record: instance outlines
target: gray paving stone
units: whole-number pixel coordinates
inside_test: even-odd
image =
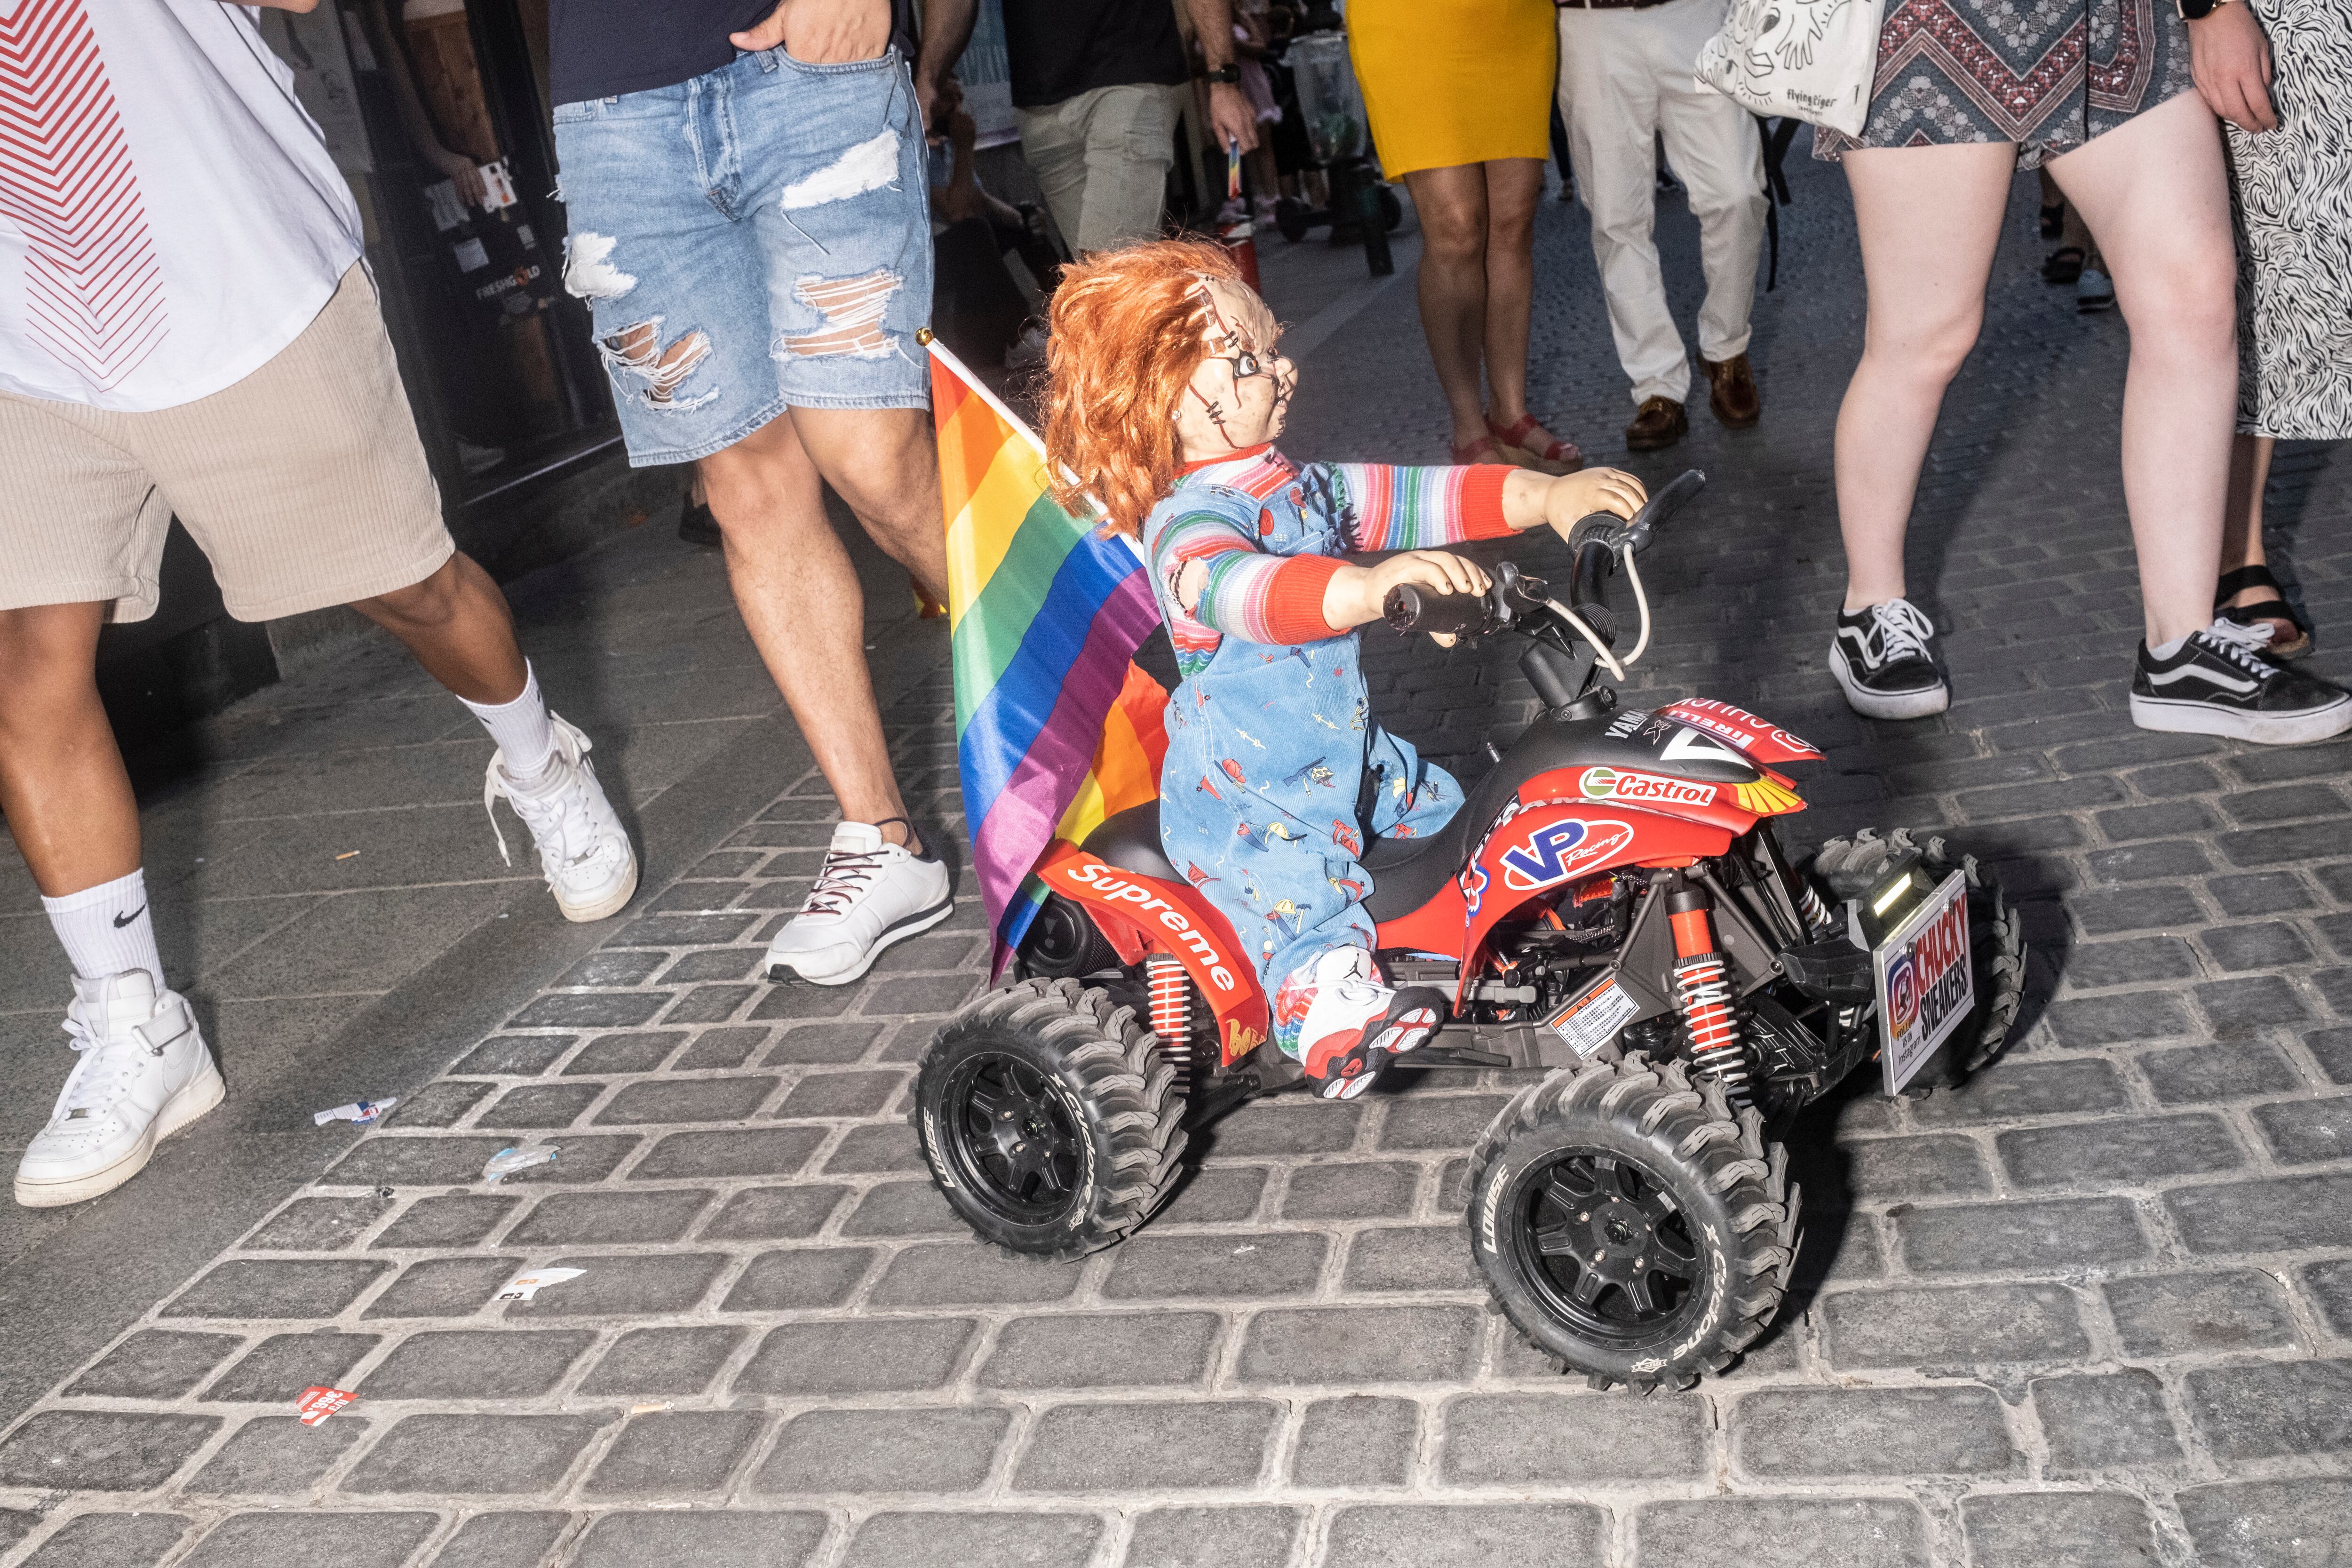
[[[695,1037],[693,1045],[677,1058],[674,1068],[680,1071],[696,1071],[739,1068],[748,1061],[753,1053],[769,1042],[771,1030],[761,1026],[741,1026],[731,1027],[705,1029]]]
[[[673,1133],[662,1139],[631,1173],[636,1179],[714,1178],[792,1175],[801,1170],[825,1135],[820,1129],[794,1126],[725,1131]]]
[[[640,1329],[623,1334],[604,1353],[579,1386],[583,1394],[690,1397],[703,1393],[749,1333],[740,1328],[686,1326]]]
[[[2315,1455],[2352,1451],[2352,1360],[2250,1363],[2193,1371],[2187,1375],[2188,1404],[2197,1429],[2215,1456],[2225,1462],[2294,1454]]]
[[[1928,1522],[1917,1504],[1906,1499],[1772,1497],[1717,1498],[1646,1502],[1635,1512],[1635,1563],[1640,1568],[1682,1568],[1702,1563],[1738,1563],[1743,1568],[1927,1568],[1932,1562]]]
[[[1235,1223],[1257,1216],[1269,1175],[1264,1166],[1227,1164],[1194,1170],[1151,1220],[1155,1231],[1175,1225]]]
[[[432,1559],[433,1568],[541,1568],[561,1535],[572,1521],[572,1516],[561,1511],[506,1511],[478,1514],[465,1520],[450,1541]]]
[[[898,1253],[870,1292],[873,1303],[887,1307],[1040,1303],[1065,1300],[1076,1289],[1083,1265],[1014,1256],[967,1237],[954,1241],[914,1245]]]
[[[1379,1143],[1385,1150],[1458,1150],[1469,1148],[1507,1102],[1507,1095],[1433,1095],[1426,1097],[1407,1097],[1388,1101]]]
[[[522,1268],[523,1259],[517,1257],[433,1258],[409,1265],[394,1281],[371,1302],[362,1315],[366,1321],[469,1316],[491,1300],[505,1283]]]
[[[2311,956],[2309,946],[2291,924],[2275,921],[2252,925],[2221,927],[2204,932],[2200,940],[2220,968],[2231,972],[2284,967],[2307,961]]]
[[[486,1162],[514,1141],[498,1137],[440,1134],[398,1136],[378,1133],[363,1139],[321,1178],[323,1184],[368,1188],[463,1185],[478,1180]]]
[[[370,1194],[363,1196],[309,1197],[289,1204],[239,1243],[243,1250],[318,1252],[337,1250],[351,1244],[392,1208],[393,1201]]]
[[[874,1251],[864,1247],[800,1247],[769,1251],[754,1258],[721,1304],[720,1310],[772,1312],[841,1305],[851,1298],[873,1262]]]
[[[692,1188],[655,1191],[551,1193],[508,1233],[506,1244],[518,1247],[639,1244],[677,1240],[686,1234],[715,1194]]]
[[[168,1555],[186,1535],[191,1525],[185,1518],[167,1513],[89,1513],[74,1518],[51,1535],[24,1562],[31,1568],[152,1568]]]
[[[733,1016],[739,1008],[757,992],[758,987],[751,984],[708,984],[695,987],[681,997],[662,1017],[664,1024],[722,1023]]]
[[[1381,1504],[1343,1507],[1330,1517],[1323,1568],[1412,1568],[1437,1563],[1459,1568],[1600,1568],[1607,1533],[1606,1515],[1598,1509],[1569,1502],[1476,1505]]]
[[[44,1411],[33,1415],[0,1443],[0,1488],[36,1490],[143,1491],[163,1484],[222,1425],[216,1417],[148,1412]]]
[[[976,1333],[977,1323],[969,1319],[875,1319],[857,1321],[802,1322],[772,1329],[732,1384],[736,1393],[803,1397],[843,1394],[935,1388],[949,1381]]]
[[[1747,1394],[1734,1406],[1729,1421],[1733,1463],[1750,1475],[1765,1479],[1812,1477],[2022,1473],[2022,1460],[2011,1443],[1997,1396],[1983,1387],[1941,1386],[1885,1389],[1853,1388],[1767,1390]]]
[[[1080,1513],[937,1512],[928,1511],[876,1514],[858,1525],[843,1561],[844,1568],[892,1568],[924,1562],[968,1565],[971,1568],[1086,1568],[1104,1527],[1096,1515]]]
[[[2308,1176],[2176,1188],[2164,1196],[2183,1240],[2192,1251],[2214,1256],[2279,1251],[2307,1247],[2352,1246],[2352,1174],[2319,1174]]]
[[[480,1244],[522,1205],[522,1198],[471,1194],[428,1197],[413,1204],[370,1244],[373,1248],[423,1248],[467,1247]]]
[[[1282,1202],[1283,1217],[1294,1220],[1402,1217],[1411,1213],[1422,1167],[1416,1164],[1385,1162],[1351,1162],[1297,1167],[1291,1172]]]
[[[2234,1170],[2244,1159],[2223,1121],[2213,1114],[2196,1113],[2168,1117],[2134,1117],[2004,1131],[1994,1140],[2003,1163],[2013,1180],[2024,1186],[2144,1184],[2158,1178]]]
[[[2086,933],[2096,936],[2139,930],[2195,929],[2208,917],[2191,891],[2183,886],[2157,886],[2108,892],[2084,892],[2066,900],[2067,909]]]
[[[1221,1568],[1289,1568],[1305,1516],[1301,1510],[1273,1507],[1156,1509],[1136,1515],[1122,1568],[1194,1568],[1213,1563]]]
[[[265,1340],[205,1388],[201,1397],[209,1402],[290,1402],[312,1385],[339,1386],[346,1373],[382,1342],[380,1336],[310,1332],[276,1335]]]
[[[199,1496],[251,1495],[281,1498],[302,1496],[349,1450],[371,1434],[367,1423],[348,1413],[316,1428],[304,1426],[294,1415],[259,1417],[236,1429],[183,1489]]]
[[[597,1125],[630,1125],[741,1121],[751,1117],[773,1094],[780,1081],[775,1076],[754,1076],[642,1081],[625,1087],[596,1117]]]
[[[900,1070],[816,1073],[804,1078],[790,1090],[774,1114],[780,1118],[859,1118],[881,1115],[907,1081],[908,1076]]]
[[[583,1486],[583,1494],[600,1498],[672,1498],[720,1491],[763,1430],[767,1418],[756,1412],[668,1411],[633,1415]]]
[[[1329,1240],[1319,1233],[1260,1231],[1247,1236],[1157,1236],[1147,1230],[1119,1247],[1101,1293],[1110,1300],[1221,1297],[1266,1299],[1310,1292],[1321,1273]]]
[[[1008,1409],[982,1406],[953,1409],[824,1409],[810,1411],[788,1421],[747,1489],[761,1496],[811,1497],[839,1493],[949,1493],[976,1489],[986,1481],[1013,1415]]]
[[[2263,1043],[2231,1042],[2147,1053],[2136,1059],[2158,1100],[2166,1104],[2201,1103],[2290,1091],[2304,1087],[2298,1074],[2275,1048]]]
[[[2116,1491],[1981,1494],[1961,1500],[1961,1519],[1972,1568],[2043,1568],[2057,1563],[2072,1568],[2144,1568],[2159,1561],[2153,1525],[2145,1502],[2139,1497]]]
[[[502,1328],[495,1330],[427,1331],[415,1334],[397,1346],[365,1379],[358,1392],[370,1400],[412,1400],[526,1399],[551,1392],[595,1340],[590,1331],[522,1331]]]
[[[2048,1446],[2053,1470],[2083,1470],[2174,1463],[2182,1457],[2158,1379],[2144,1369],[2129,1368],[2118,1373],[2039,1379],[2032,1384],[2032,1398]]]
[[[1420,1406],[1411,1400],[1360,1395],[1318,1400],[1307,1406],[1291,1461],[1291,1479],[1296,1484],[1351,1491],[1370,1487],[1402,1486],[1410,1480],[1419,1436]]]
[[[598,1517],[570,1558],[572,1568],[648,1568],[656,1564],[694,1564],[696,1568],[798,1568],[811,1560],[824,1541],[828,1521],[823,1512],[703,1511],[699,1512],[613,1512]]]
[[[2151,990],[2126,994],[2069,999],[2053,1003],[2046,1015],[2047,1025],[2062,1047],[2077,1049],[2180,1037],[2195,1032],[2185,1009],[2170,994]]]
[[[2150,1253],[2132,1199],[2116,1197],[1941,1206],[1891,1212],[1906,1265],[1916,1273],[2069,1273],[2135,1260]]]
[[[394,1426],[341,1482],[341,1490],[356,1495],[410,1494],[429,1497],[538,1494],[551,1490],[597,1432],[596,1419],[581,1415],[411,1415]]]
[[[575,1034],[541,1033],[491,1036],[461,1059],[452,1070],[463,1073],[505,1076],[533,1076],[545,1071],[579,1040]]]
[[[713,1282],[733,1260],[722,1254],[664,1254],[654,1256],[562,1257],[547,1266],[581,1268],[584,1276],[543,1291],[530,1300],[508,1303],[503,1310],[509,1320],[618,1315],[636,1317],[684,1313],[698,1305]]]
[[[1141,1387],[1202,1384],[1215,1355],[1224,1320],[1210,1312],[1088,1313],[1022,1317],[1006,1323],[977,1379],[982,1387],[1021,1390],[1098,1387]]]
[[[547,1185],[588,1185],[605,1180],[635,1152],[644,1141],[633,1136],[589,1135],[567,1131],[553,1140],[519,1140],[515,1142],[556,1147],[559,1156],[555,1161],[526,1168],[504,1178],[503,1184],[517,1188]]]
[[[703,1227],[700,1234],[705,1240],[761,1240],[801,1238],[816,1234],[850,1189],[833,1185],[759,1186],[736,1193]]]
[[[2352,1083],[2352,1029],[2338,1028],[2311,1032],[2305,1037],[2305,1043],[2331,1082],[2342,1084]]]
[[[508,1026],[517,1029],[607,1027],[625,1027],[648,1022],[667,998],[666,993],[638,993],[631,994],[542,994],[510,1019]]]
[[[2308,889],[2291,872],[2262,872],[2208,879],[2206,888],[2225,912],[2238,918],[2302,910],[2314,907]]]
[[[552,1084],[530,1084],[509,1089],[477,1119],[477,1128],[507,1131],[569,1128],[606,1090],[604,1082],[566,1082]]]
[[[1217,1156],[1227,1158],[1335,1152],[1353,1145],[1365,1115],[1362,1102],[1285,1103],[1263,1100],[1242,1108],[1210,1129],[1210,1147]]]
[[[651,978],[666,961],[659,952],[620,951],[593,952],[572,967],[555,984],[564,987],[625,988],[636,987]]]
[[[334,1317],[393,1268],[391,1264],[378,1260],[234,1260],[217,1265],[158,1312],[164,1318],[235,1320],[323,1319]]]
[[[399,1568],[439,1526],[439,1516],[427,1512],[302,1512],[272,1510],[236,1514],[215,1525],[181,1562],[181,1568],[316,1568],[319,1563],[334,1563],[340,1568]]]
[[[662,975],[661,984],[671,985],[709,981],[739,981],[751,978],[764,957],[763,949],[742,947],[690,952],[683,955]]]
[[[1281,1418],[1281,1405],[1261,1401],[1196,1401],[1177,1403],[1062,1405],[1044,1410],[1037,1416],[1011,1484],[1015,1491],[1073,1492],[1121,1490],[1147,1475],[1153,1492],[1193,1488],[1245,1486],[1258,1479],[1265,1449]]]
[[[1947,1366],[2060,1361],[2087,1354],[2090,1348],[2074,1293],[2062,1285],[1990,1283],[1963,1287],[1848,1289],[1825,1297],[1817,1307],[1825,1357],[1838,1368]]]
[[[2298,1275],[2305,1290],[2315,1303],[2324,1321],[2337,1336],[2352,1340],[2352,1258],[2317,1262],[2305,1267]]]
[[[234,1335],[143,1330],[127,1339],[67,1387],[67,1394],[168,1401],[191,1391],[212,1371],[237,1351],[245,1342]]]
[[[1471,1394],[1455,1397],[1444,1407],[1440,1472],[1451,1484],[1522,1486],[1542,1483],[1582,1484],[1585,1478],[1654,1480],[1695,1478],[1711,1470],[1710,1419],[1705,1402],[1696,1395],[1658,1394],[1644,1400],[1587,1394]]]
[[[1839,1146],[1849,1162],[1848,1179],[1853,1190],[1865,1191],[1881,1197],[1941,1197],[1990,1191],[1992,1185],[1983,1152],[1972,1140],[1958,1135],[1938,1134],[1856,1140]]]
[[[1470,1249],[1466,1229],[1457,1222],[1436,1226],[1369,1228],[1357,1232],[1349,1247],[1342,1276],[1345,1288],[1351,1291],[1484,1290],[1485,1285]]]
[[[1358,1383],[1457,1382],[1469,1377],[1480,1354],[1484,1319],[1476,1308],[1443,1306],[1312,1308],[1260,1311],[1248,1323],[1235,1373],[1245,1383],[1339,1384]]]
[[[564,1066],[563,1074],[567,1079],[589,1075],[615,1075],[648,1072],[659,1069],[688,1037],[684,1032],[659,1029],[600,1035],[591,1040]]]
[[[2332,1099],[2293,1100],[2255,1106],[2251,1114],[2275,1158],[2284,1164],[2302,1164],[2352,1157],[2352,1096],[2339,1096]]]
[[[2293,1321],[2282,1293],[2271,1277],[2252,1270],[2223,1270],[2206,1273],[2142,1276],[2108,1280],[2101,1286],[2126,1356],[2142,1358],[2274,1348],[2294,1343]]]
[[[786,1030],[759,1063],[763,1067],[856,1062],[865,1058],[888,1031],[877,1021],[867,1020],[847,1024],[804,1024]],[[752,1016],[764,1016],[764,1005]]]
[[[2295,1479],[2198,1487],[2179,1492],[2176,1500],[2202,1568],[2333,1568],[2352,1542],[2352,1477],[2300,1477]]]
[[[925,1169],[920,1150],[912,1130],[905,1124],[894,1124],[880,1126],[860,1126],[850,1129],[826,1162],[825,1170],[833,1173],[888,1173],[916,1172]],[[813,1133],[816,1129],[801,1128],[789,1130]]]
[[[2128,1107],[2129,1096],[2114,1065],[2101,1057],[2041,1061],[2004,1057],[1999,1072],[1979,1072],[1957,1089],[1940,1090],[1911,1106],[1914,1120],[1927,1125],[1980,1122],[2053,1114],[2074,1115]]]
[[[2128,984],[2146,984],[2191,977],[2199,972],[2196,960],[2185,942],[2172,936],[2148,936],[2088,943],[2072,949],[2065,956],[2065,983],[2075,991]]]

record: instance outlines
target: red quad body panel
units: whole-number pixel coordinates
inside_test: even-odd
[[[1267,1005],[1252,964],[1224,917],[1189,884],[1138,875],[1111,866],[1066,842],[1056,842],[1036,867],[1036,874],[1055,892],[1083,906],[1124,963],[1131,964],[1156,952],[1181,961],[1218,1020],[1223,1063],[1232,1064],[1255,1048],[1268,1035]]]
[[[1802,739],[1744,710],[1716,700],[1694,699],[1670,704],[1656,710],[1658,714],[1705,731],[1726,741],[1762,765],[1822,759],[1822,753]]]

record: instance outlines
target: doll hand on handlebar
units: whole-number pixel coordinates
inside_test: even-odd
[[[1552,479],[1543,499],[1544,521],[1565,540],[1577,521],[1595,512],[1607,512],[1630,521],[1648,500],[1646,489],[1638,479],[1624,471],[1609,468],[1590,468]]]
[[[1326,589],[1323,612],[1327,625],[1346,629],[1381,619],[1387,593],[1394,587],[1409,583],[1436,595],[1482,595],[1490,586],[1489,575],[1473,562],[1446,552],[1423,550],[1402,552],[1368,568],[1344,565],[1333,574]]]

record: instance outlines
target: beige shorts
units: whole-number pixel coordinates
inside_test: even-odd
[[[216,394],[172,408],[131,414],[0,394],[0,609],[111,600],[110,621],[134,622],[153,615],[167,526],[174,514],[209,558],[230,614],[257,622],[368,597],[410,585],[435,572],[454,552],[369,276],[354,263],[324,309],[294,342],[250,375]]]

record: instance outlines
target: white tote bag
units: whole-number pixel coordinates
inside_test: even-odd
[[[1724,26],[1704,47],[1696,65],[1697,79],[1760,115],[1791,117],[1855,135],[1865,124],[1874,76],[1884,0],[1731,0]]]

